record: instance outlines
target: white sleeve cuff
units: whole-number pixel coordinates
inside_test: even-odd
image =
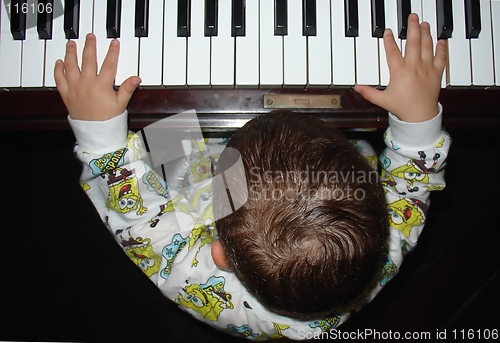
[[[81,149],[90,153],[106,153],[125,147],[127,143],[127,116],[128,112],[126,110],[121,114],[106,121],[92,121],[78,120],[71,118],[68,114],[68,120],[80,149]]]
[[[402,148],[408,148],[419,147],[420,149],[433,146],[440,140],[442,129],[441,125],[442,121],[442,113],[443,109],[440,103],[438,105],[438,114],[433,118],[424,122],[406,122],[401,120],[390,112],[389,115],[389,126],[392,141]]]

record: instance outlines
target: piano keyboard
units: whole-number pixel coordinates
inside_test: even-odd
[[[329,88],[339,86],[351,86],[355,83],[386,86],[389,80],[382,38],[384,28],[391,28],[397,37],[398,44],[404,52],[407,18],[410,12],[416,12],[421,19],[430,23],[434,39],[441,38],[448,39],[449,56],[447,69],[441,86],[494,86],[500,82],[494,75],[500,74],[500,0],[361,0],[80,0],[4,0],[0,6],[0,88],[54,87],[53,67],[56,60],[64,57],[66,40],[75,39],[81,52],[86,33],[93,32],[98,37],[98,61],[100,66],[112,38],[119,38],[121,42],[121,53],[116,81],[118,85],[130,75],[138,75],[143,79],[142,86],[205,88],[248,88],[292,87]]]

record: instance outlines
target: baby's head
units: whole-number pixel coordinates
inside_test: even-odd
[[[386,220],[387,216],[384,193],[368,162],[341,133],[322,120],[288,111],[278,111],[255,118],[233,135],[228,146],[239,151],[245,170],[248,198],[245,204],[233,213],[217,221],[220,246],[225,254],[228,266],[253,295],[269,310],[285,316],[306,320],[327,316],[337,309],[348,305],[358,299],[379,270],[386,252],[387,227]],[[214,189],[214,215],[226,211],[218,200],[227,195]],[[219,161],[224,163],[224,152]]]

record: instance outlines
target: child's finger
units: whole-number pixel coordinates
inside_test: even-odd
[[[373,87],[365,85],[355,85],[354,90],[359,93],[362,97],[373,104],[383,108],[385,108],[384,99],[384,92]]]
[[[421,35],[419,22],[418,15],[413,13],[408,16],[408,21],[407,40],[405,50],[405,58],[411,62],[415,62],[421,59]]]
[[[383,36],[384,46],[386,54],[386,58],[389,69],[390,70],[394,68],[398,68],[403,61],[400,50],[396,43],[391,29],[386,29]]]
[[[123,82],[119,89],[117,93],[117,100],[120,105],[124,108],[126,108],[126,107],[138,85],[139,85],[142,80],[137,76],[131,76]]]
[[[446,41],[444,40],[439,40],[437,44],[436,45],[436,51],[435,56],[433,62],[434,65],[438,70],[441,76],[443,72],[446,64]]]
[[[119,53],[120,47],[118,39],[113,39],[110,44],[107,54],[102,64],[101,69],[99,76],[112,83],[113,83],[116,76]]]
[[[421,57],[423,61],[427,63],[431,63],[432,62],[434,57],[433,44],[432,37],[430,33],[430,26],[427,22],[423,22],[420,26],[421,36]]]
[[[54,67],[54,77],[56,84],[57,89],[61,96],[63,96],[67,93],[68,89],[68,86],[66,78],[64,71],[64,64],[62,60],[57,60]]]
[[[97,66],[96,43],[96,36],[90,33],[86,37],[85,46],[83,50],[82,57],[82,74],[88,76],[97,76]]]
[[[80,70],[78,65],[77,54],[76,43],[71,40],[67,42],[66,49],[66,53],[64,61],[64,67],[66,76],[68,83],[78,79],[80,75]]]

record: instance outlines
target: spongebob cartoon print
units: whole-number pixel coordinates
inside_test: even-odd
[[[401,198],[400,199],[388,204],[389,223],[391,227],[393,227],[399,230],[407,237],[409,237],[412,229],[416,226],[422,225],[424,222],[425,215],[427,211],[427,205],[418,199]]]
[[[211,163],[211,159],[209,157],[201,156],[198,160],[194,162],[190,168],[191,173],[194,177],[194,182],[198,183],[208,178],[212,175],[213,168]]]
[[[130,233],[130,228],[127,228],[128,236],[126,239],[124,236],[124,230],[116,230],[115,234],[120,237],[122,246],[129,258],[149,277],[155,274],[159,271],[161,261],[161,257],[154,253],[151,244],[151,240],[148,238],[144,239],[140,237],[133,238]]]
[[[183,289],[184,294],[179,293],[176,302],[184,308],[193,310],[205,318],[212,321],[216,321],[223,310],[228,309],[233,309],[234,307],[231,301],[232,296],[224,291],[225,283],[225,278],[221,276],[212,276],[203,284],[187,284]]]
[[[131,149],[133,153],[133,159],[134,161],[142,159],[146,156],[147,153],[143,143],[139,136],[135,133],[129,132],[127,136],[127,147]]]
[[[396,265],[391,259],[388,254],[387,257],[386,261],[384,265],[382,277],[381,275],[380,280],[380,285],[383,286],[396,275],[398,270]]]
[[[93,175],[105,174],[111,172],[112,170],[117,168],[123,164],[125,156],[128,150],[127,148],[122,148],[112,153],[108,153],[103,155],[99,158],[91,160],[89,166],[92,171]]]
[[[248,338],[257,339],[264,334],[259,335],[259,334],[253,332],[249,325],[245,324],[246,325],[236,326],[232,324],[228,324],[227,326],[227,330],[226,331],[230,334],[241,337]]]
[[[137,177],[135,175],[135,169],[129,170],[125,168],[118,168],[110,171],[108,177],[107,183],[109,189],[109,193],[106,205],[107,210],[113,210],[120,213],[128,213],[135,210],[137,215],[143,215],[147,210],[147,208],[143,206],[143,201],[139,191],[139,186]]]
[[[188,243],[190,238],[183,238],[178,232],[173,237],[171,243],[165,246],[162,251],[162,255],[165,259],[167,263],[164,269],[161,270],[160,276],[165,279],[167,279],[171,272],[174,260],[177,256]]]
[[[154,191],[160,195],[164,197],[168,197],[169,191],[168,186],[165,180],[147,165],[145,165],[145,170],[144,174],[142,178],[143,183],[146,185],[148,190],[153,192]]]
[[[419,186],[413,185],[416,183],[429,184],[429,173],[433,173],[436,172],[435,168],[440,158],[440,154],[438,153],[434,154],[433,158],[433,162],[431,166],[427,166],[425,160],[427,155],[422,151],[418,152],[420,159],[410,159],[407,164],[394,169],[391,173],[394,175],[407,181],[408,185],[406,185],[408,192],[415,192],[419,190]]]
[[[326,332],[336,327],[340,321],[340,316],[336,315],[335,316],[315,321],[309,324],[309,327],[314,328],[320,328],[322,332]]]

